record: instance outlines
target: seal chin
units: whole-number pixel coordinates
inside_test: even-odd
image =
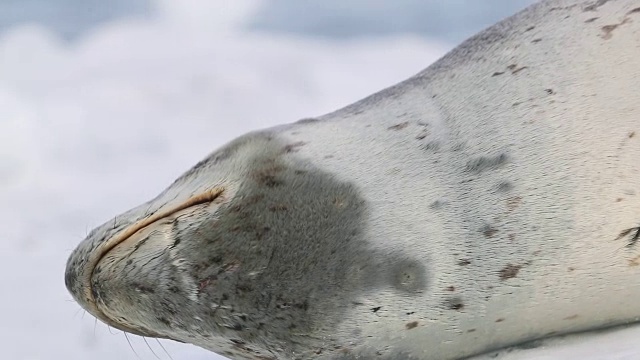
[[[195,222],[210,220],[224,191],[223,187],[216,187],[172,206],[168,206],[127,226],[115,234],[108,235],[96,243],[95,234],[90,234],[83,244],[88,244],[88,249],[80,245],[69,258],[65,274],[65,284],[76,301],[87,311],[110,326],[120,330],[142,336],[165,337],[156,330],[163,328],[161,319],[159,325],[153,313],[155,302],[162,298],[152,296],[158,289],[162,289],[162,283],[176,284],[176,280],[185,282],[178,292],[184,294],[185,289],[194,291],[198,288],[188,279],[180,279],[180,260],[173,255],[171,250],[181,241],[180,228],[193,227]],[[153,273],[149,272],[149,268],[155,269]]]

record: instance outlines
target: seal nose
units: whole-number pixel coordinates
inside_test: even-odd
[[[83,308],[87,309],[87,303],[91,299],[86,299],[84,295],[85,293],[84,284],[81,273],[82,269],[86,269],[87,263],[80,254],[84,248],[82,243],[80,246],[73,251],[67,261],[64,278],[66,288],[72,296]]]
[[[166,254],[169,244],[165,242],[171,238],[172,229],[170,223],[182,212],[190,213],[199,209],[203,211],[219,198],[223,191],[223,187],[215,187],[195,196],[193,196],[146,217],[141,217],[113,235],[105,224],[93,231],[72,253],[68,260],[65,272],[65,285],[73,297],[83,308],[106,324],[124,331],[148,337],[156,332],[144,330],[147,314],[140,314],[140,294],[148,297],[154,293],[154,281],[140,282],[145,276],[160,276],[155,271],[163,272],[171,265],[171,261],[167,261]],[[147,308],[153,309],[155,304],[148,304]],[[138,251],[142,246],[146,246],[144,250]]]
[[[74,293],[74,289],[77,285],[77,275],[73,268],[70,264],[72,261],[72,257],[70,257],[67,262],[64,279],[65,281],[65,285],[68,291],[73,295]]]
[[[144,336],[150,336],[161,337],[150,331],[145,330],[135,322],[127,322],[122,316],[123,309],[129,312],[135,312],[136,307],[135,298],[130,296],[138,277],[134,276],[129,277],[126,272],[116,266],[118,258],[124,258],[123,253],[130,252],[137,242],[141,240],[140,235],[128,237],[125,241],[118,242],[119,247],[114,247],[107,252],[100,247],[109,241],[94,241],[93,238],[88,238],[75,249],[67,261],[64,278],[65,285],[76,302],[89,313],[108,325],[126,332]]]

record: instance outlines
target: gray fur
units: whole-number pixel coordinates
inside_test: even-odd
[[[545,0],[469,39],[433,65],[408,80],[321,118],[304,120],[240,137],[194,166],[156,198],[109,221],[89,234],[69,258],[65,281],[74,298],[100,320],[128,332],[189,342],[235,359],[400,359],[441,360],[465,358],[487,352],[552,336],[630,323],[640,319],[640,288],[635,285],[640,275],[640,250],[636,244],[640,219],[640,93],[640,7],[635,0]],[[218,187],[224,189],[219,197],[178,211],[141,229],[111,249],[105,246],[143,221]]]

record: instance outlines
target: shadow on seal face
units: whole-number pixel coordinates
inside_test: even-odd
[[[112,326],[133,333],[193,342],[204,341],[215,344],[215,351],[233,358],[240,356],[293,357],[309,352],[328,353],[348,345],[335,335],[335,328],[347,309],[357,306],[356,298],[369,290],[385,287],[410,295],[421,292],[427,284],[422,265],[399,254],[384,254],[371,249],[364,236],[367,205],[353,185],[343,182],[286,152],[286,147],[268,134],[254,134],[238,140],[217,152],[179,179],[165,192],[145,207],[203,181],[211,182],[211,172],[218,173],[220,194],[209,202],[201,203],[168,214],[144,226],[134,225],[154,214],[138,210],[118,218],[123,219],[139,218],[121,226],[117,218],[92,232],[69,259],[66,277],[67,287],[80,303],[92,302],[91,312],[102,319],[106,317]],[[95,261],[93,270],[86,262],[87,254],[106,241],[127,232],[127,227],[136,230]],[[225,190],[225,181],[234,182],[225,172],[233,170],[243,180],[234,184],[233,194]],[[89,272],[90,283],[82,283],[82,272]],[[235,154],[244,159],[239,173],[237,158],[228,155]],[[88,285],[93,298],[84,299]]]

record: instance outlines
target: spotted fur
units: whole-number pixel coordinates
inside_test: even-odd
[[[109,221],[92,232],[69,258],[65,283],[78,302],[103,321],[127,331],[192,343],[233,359],[459,359],[545,337],[630,323],[640,319],[640,249],[636,244],[640,230],[640,70],[640,7],[635,0],[545,0],[479,33],[416,76],[336,112],[240,137],[203,160],[156,198]],[[96,258],[100,245],[149,217],[215,187],[225,189],[216,200],[183,209],[145,227]]]

